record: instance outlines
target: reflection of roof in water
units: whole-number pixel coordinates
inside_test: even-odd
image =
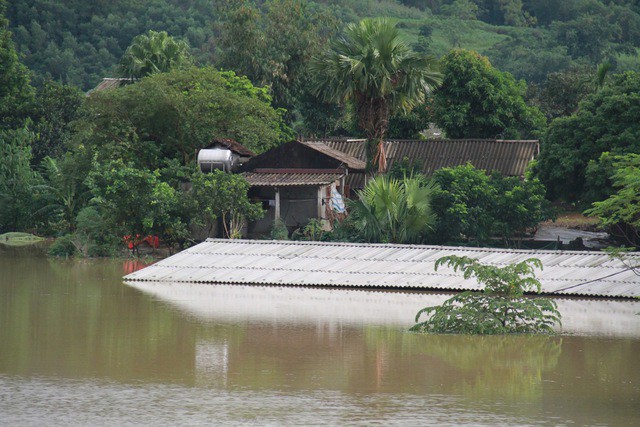
[[[622,261],[610,258],[605,252],[592,252],[525,250],[385,244],[327,243],[310,242],[208,239],[208,240],[127,276],[127,280],[142,281],[291,285],[318,286],[365,287],[443,290],[479,289],[476,279],[464,279],[461,274],[443,266],[435,272],[434,265],[439,258],[449,255],[467,256],[488,264],[502,266],[534,257],[540,259],[545,269],[536,273],[542,284],[543,292],[553,294],[622,297],[640,297],[640,277]],[[627,261],[640,266],[640,253],[629,253]]]
[[[349,325],[364,324],[409,327],[416,312],[425,306],[441,304],[450,294],[390,292],[365,290],[327,289],[295,287],[233,285],[219,285],[155,282],[128,282],[129,285],[172,305],[188,315],[202,321],[230,322],[250,320],[260,322],[329,325]],[[563,317],[561,332],[593,336],[640,337],[640,317],[634,314],[640,310],[640,301],[589,300],[575,299],[557,299],[558,307]]]

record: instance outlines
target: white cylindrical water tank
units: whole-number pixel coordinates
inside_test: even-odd
[[[210,172],[214,169],[219,169],[226,172],[230,172],[235,163],[236,160],[231,150],[219,148],[213,148],[209,149],[203,149],[198,152],[197,162],[203,172]]]

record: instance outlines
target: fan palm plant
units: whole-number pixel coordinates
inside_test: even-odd
[[[128,47],[120,61],[119,69],[122,75],[134,80],[159,72],[165,72],[177,67],[187,65],[191,63],[189,52],[189,47],[185,41],[176,40],[164,31],[158,32],[151,30],[146,34],[142,34],[134,38],[131,45]]]
[[[360,199],[350,202],[351,219],[364,240],[369,242],[402,243],[415,243],[421,241],[435,223],[436,217],[431,207],[431,199],[436,185],[427,182],[421,177],[405,177],[402,181],[383,175],[379,175],[370,181],[364,189],[358,193]]]
[[[348,25],[341,37],[332,41],[329,50],[313,60],[310,67],[315,79],[313,90],[316,95],[327,102],[353,102],[357,116],[359,126],[364,132],[368,140],[367,159],[370,171],[375,165],[380,173],[386,169],[386,159],[383,142],[387,129],[390,114],[397,111],[407,112],[416,105],[424,101],[426,94],[442,82],[441,74],[436,70],[436,62],[432,57],[424,56],[413,52],[406,41],[402,39],[396,25],[383,18],[365,20]]]

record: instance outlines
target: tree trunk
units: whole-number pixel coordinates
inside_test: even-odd
[[[389,108],[387,100],[383,98],[372,99],[368,98],[363,94],[358,94],[356,103],[358,122],[359,127],[363,130],[367,138],[366,151],[367,171],[373,174],[385,172],[387,167],[386,155],[384,147],[384,138],[388,128],[389,112]]]

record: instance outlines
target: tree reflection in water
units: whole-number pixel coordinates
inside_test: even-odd
[[[425,372],[414,372],[417,383],[424,376],[424,384],[440,384],[441,392],[457,394],[473,398],[496,398],[510,401],[533,402],[542,398],[544,372],[553,372],[557,365],[562,352],[563,338],[554,336],[512,335],[480,336],[462,335],[420,335],[400,332],[395,334],[391,328],[368,328],[366,335],[367,346],[376,348],[376,353],[384,355],[394,346],[399,344],[405,361],[411,360],[414,367],[418,365],[415,358],[420,358]]]

